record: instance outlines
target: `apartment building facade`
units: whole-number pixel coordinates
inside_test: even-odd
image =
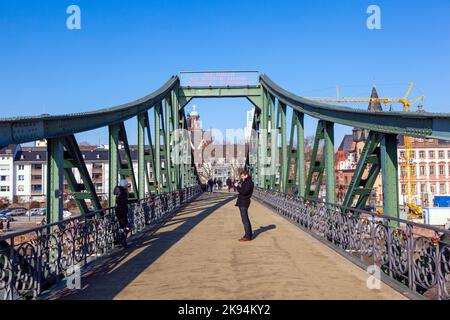
[[[436,139],[430,139],[412,138],[412,155],[413,167],[411,181],[411,188],[416,204],[427,207],[432,206],[434,195],[450,195],[450,142]],[[406,185],[407,183],[406,176],[405,150],[402,136],[399,138],[398,155],[399,170],[398,175],[400,199],[401,204],[405,203]]]
[[[5,198],[12,202],[24,203],[33,201],[44,202],[47,190],[47,156],[46,147],[41,144],[41,146],[36,147],[22,147],[19,145],[11,145],[0,150],[0,198]],[[90,147],[81,147],[81,152],[96,192],[101,200],[107,200],[109,185],[109,155],[107,147]],[[133,165],[133,169],[137,174],[137,150],[136,146],[130,146]],[[63,184],[64,188],[63,192],[65,201],[70,199],[70,189],[66,180],[64,179]],[[79,184],[83,181],[80,176],[78,170],[73,170],[75,178]],[[153,180],[153,174],[149,164],[150,179]],[[120,151],[121,157],[124,158],[123,151]],[[139,176],[135,173],[137,180]]]

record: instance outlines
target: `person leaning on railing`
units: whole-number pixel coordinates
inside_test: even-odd
[[[130,230],[128,227],[128,179],[121,179],[118,186],[115,187],[113,192],[116,198],[115,197],[116,202],[115,207],[115,213],[117,220],[119,224],[119,236],[120,236],[119,240],[121,245],[125,248],[127,245],[126,241],[128,233]]]

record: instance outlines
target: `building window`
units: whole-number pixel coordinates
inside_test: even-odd
[[[9,192],[10,191],[10,187],[8,186],[0,186],[0,192]]]
[[[421,150],[420,152],[419,150],[419,158],[421,159],[425,159],[425,151]]]
[[[439,188],[440,195],[441,194],[445,194],[445,185],[444,183],[440,183]]]
[[[401,177],[404,177],[405,176],[406,168],[405,166],[401,166],[401,171],[400,169],[401,173]]]
[[[430,175],[435,175],[435,166],[434,165],[430,165],[429,168]]]
[[[96,183],[95,186],[96,191],[102,191],[103,187],[103,184],[100,183]]]
[[[404,157],[405,152],[404,151],[400,151],[400,158],[403,159]]]
[[[421,190],[420,189],[421,193],[426,193],[426,185],[425,184],[421,184],[420,186]]]
[[[41,157],[38,153],[36,156],[37,161],[38,160],[42,159],[41,158]]]
[[[23,192],[24,190],[24,186],[22,185],[18,185],[18,192]]]
[[[18,168],[18,170],[22,171],[23,169],[24,171],[24,165],[19,165]]]
[[[431,149],[428,153],[429,159],[434,159],[435,157],[435,152],[432,150]]]
[[[41,170],[42,168],[42,164],[32,164],[32,169],[35,170]]]
[[[435,188],[434,184],[430,184],[430,191],[433,195],[435,192]]]
[[[450,149],[447,153],[447,158],[449,158],[450,160]]]
[[[425,176],[425,167],[424,165],[420,165],[419,168],[419,172],[420,176]]]
[[[412,159],[415,159],[416,157],[416,152],[415,151],[411,151],[410,154]]]
[[[444,151],[443,150],[439,150],[438,153],[439,160],[440,159],[444,159],[445,158]]]
[[[102,174],[100,173],[95,173],[92,175],[93,179],[101,179],[102,178]]]
[[[19,175],[18,178],[19,181],[24,181],[25,179],[24,180],[25,176],[23,175]]]
[[[33,191],[42,191],[42,185],[33,185],[31,186],[32,190]]]
[[[102,169],[103,165],[102,163],[93,163],[93,168],[96,169]]]
[[[0,176],[0,181],[8,181],[8,177],[9,176],[4,175]]]
[[[445,176],[445,169],[444,165],[439,165],[439,175],[441,176]]]
[[[403,184],[401,186],[401,193],[404,194],[406,193],[406,186],[407,185]]]
[[[42,175],[33,175],[31,176],[32,180],[41,180],[42,179]]]

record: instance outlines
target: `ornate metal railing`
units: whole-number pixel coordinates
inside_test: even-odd
[[[81,267],[112,250],[115,246],[119,229],[113,207],[81,216],[74,217],[63,221],[5,235],[0,237],[0,299],[13,299],[36,298],[45,290],[55,284],[58,280],[71,275],[76,269]],[[178,209],[183,204],[190,201],[202,191],[199,187],[189,187],[181,190],[148,197],[130,205],[129,221],[133,234],[138,233],[150,225],[158,223],[163,218]]]
[[[349,208],[316,200],[298,197],[270,190],[257,188],[253,194],[256,199],[275,210],[279,214],[305,230],[327,241],[340,251],[357,258],[365,265],[376,265],[389,277],[396,280],[407,287],[412,291],[433,299],[450,299],[449,291],[450,283],[450,231],[366,211]]]

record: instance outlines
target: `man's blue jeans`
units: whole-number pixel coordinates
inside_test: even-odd
[[[248,208],[246,207],[239,207],[240,212],[243,225],[244,225],[245,235],[246,238],[251,239],[252,239],[252,229],[250,221],[248,215]]]

